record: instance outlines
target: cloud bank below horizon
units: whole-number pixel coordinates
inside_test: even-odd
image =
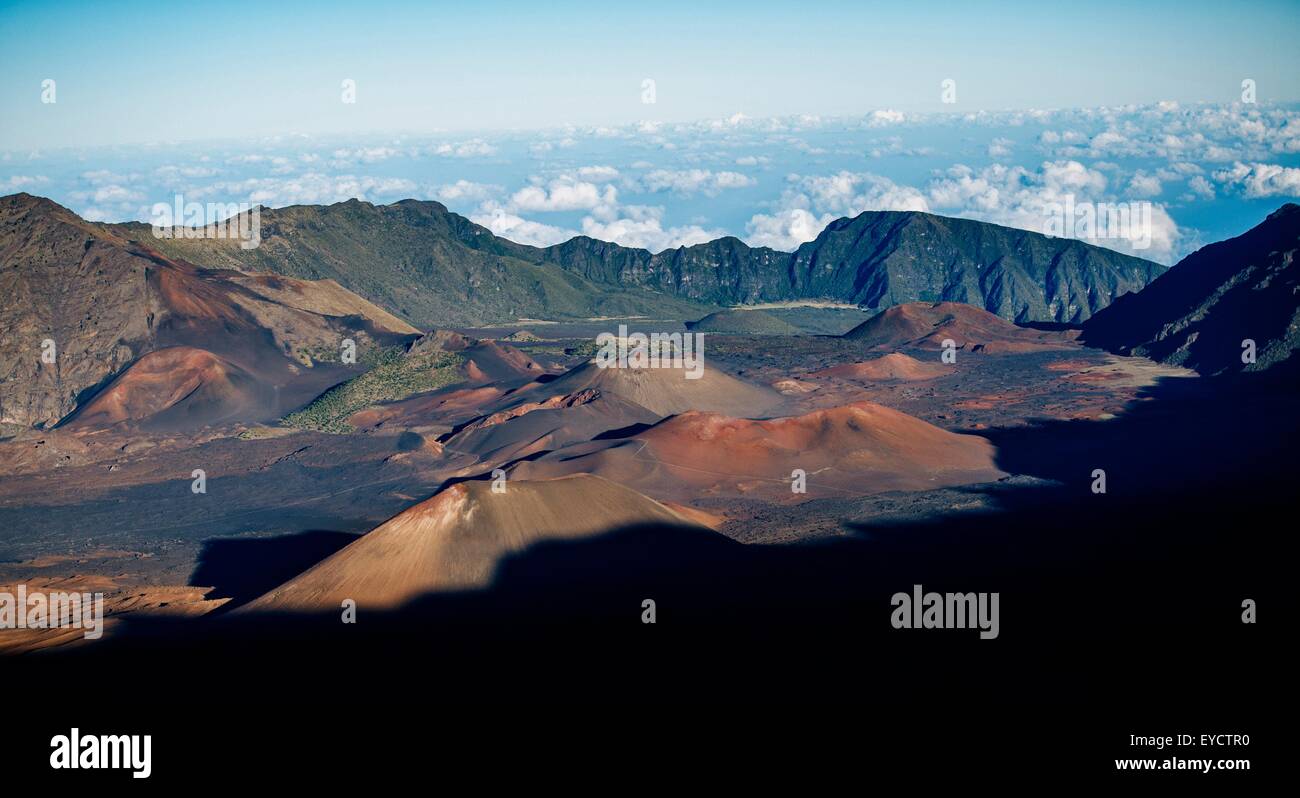
[[[23,191],[49,196],[94,221],[148,220],[153,203],[171,203],[176,193],[198,202],[252,201],[273,207],[361,200],[435,199],[500,235],[524,244],[550,245],[580,234],[656,252],[734,234],[752,245],[793,251],[838,218],[872,210],[926,211],[1044,232],[1047,217],[1066,198],[1075,203],[1150,203],[1150,227],[1145,236],[1082,239],[1169,264],[1205,243],[1239,233],[1282,202],[1300,197],[1300,107],[1285,105],[1159,103],[1118,108],[918,115],[883,108],[859,117],[752,119],[741,114],[686,124],[653,123],[453,137],[359,137],[346,141],[294,136],[243,142],[0,153],[0,193]]]

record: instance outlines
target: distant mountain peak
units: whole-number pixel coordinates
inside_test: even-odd
[[[51,213],[61,213],[80,219],[72,211],[48,198],[23,192],[0,197],[0,203],[8,208],[13,210],[36,211]]]
[[[1266,218],[1270,220],[1287,218],[1296,214],[1300,214],[1300,205],[1288,202],[1284,204]]]

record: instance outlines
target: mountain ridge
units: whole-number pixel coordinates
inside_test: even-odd
[[[833,221],[815,238],[790,253],[748,245],[733,236],[656,253],[580,237],[538,251],[544,260],[571,269],[580,268],[587,278],[640,284],[702,301],[733,305],[794,300],[838,300],[877,310],[912,301],[957,301],[971,304],[1013,321],[1082,322],[1121,294],[1138,290],[1164,271],[1164,266],[1086,243],[974,220],[910,211],[868,211]],[[727,266],[725,281],[709,271],[721,265]]]
[[[1159,264],[1079,241],[977,221],[910,211],[871,211],[833,221],[814,239],[790,253],[748,245],[733,235],[655,253],[579,235],[546,248],[514,243],[433,201],[408,199],[381,206],[355,199],[324,206],[301,205],[262,210],[262,245],[252,250],[203,239],[160,239],[150,246],[207,267],[276,272],[307,279],[330,279],[422,327],[508,323],[521,318],[573,319],[625,315],[695,319],[721,307],[790,300],[834,300],[876,310],[911,301],[962,301],[1013,321],[1081,322],[1122,294],[1138,290],[1165,270]],[[143,222],[104,226],[125,238],[152,236]]]
[[[206,267],[277,273],[308,280],[331,279],[423,329],[515,321],[521,318],[557,318],[580,319],[601,316],[695,316],[706,305],[619,287],[597,285],[568,270],[541,268],[538,262],[518,257],[525,250],[433,201],[403,200],[383,206],[353,199],[329,205],[302,205],[259,209],[261,241],[256,248],[242,249],[234,241],[214,239],[154,239],[149,224],[133,222],[103,226],[120,236],[144,242],[172,258],[181,258]]]
[[[1219,375],[1266,371],[1282,366],[1294,373],[1300,370],[1300,359],[1294,356],[1300,348],[1300,204],[1286,203],[1242,235],[1206,246],[1183,259],[1139,294],[1123,298],[1084,324],[1082,342],[1126,355],[1139,355],[1170,364],[1193,368],[1202,374]],[[1255,361],[1244,362],[1245,341],[1254,341]]]
[[[269,418],[311,398],[359,368],[338,363],[340,342],[350,338],[360,350],[389,346],[418,337],[419,331],[381,308],[329,281],[310,282],[277,275],[201,268],[183,259],[171,259],[146,244],[125,239],[112,229],[86,221],[54,202],[26,194],[0,198],[0,377],[0,424],[9,427],[51,426],[79,408],[149,354],[172,347],[191,347],[195,373],[216,374],[232,364],[269,386],[271,395],[262,411]],[[146,367],[127,382],[155,385]],[[165,393],[178,386],[164,382],[155,388]],[[184,379],[177,369],[162,369],[176,379]]]

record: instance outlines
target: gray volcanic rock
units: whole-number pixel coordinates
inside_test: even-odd
[[[420,331],[330,281],[310,282],[272,275],[201,269],[185,261],[168,259],[145,243],[129,241],[110,228],[90,223],[50,200],[21,194],[0,198],[0,422],[9,429],[53,425],[69,415],[146,354],[170,347],[188,348],[175,362],[154,359],[155,368],[140,369],[128,380],[130,401],[95,416],[103,419],[136,420],[136,407],[153,407],[146,394],[154,390],[165,396],[187,384],[216,386],[250,373],[262,384],[256,392],[213,388],[215,394],[243,397],[229,406],[248,407],[247,396],[270,394],[258,414],[269,418],[311,398],[360,367],[338,364],[341,340],[352,339],[361,348],[396,345],[417,336]],[[42,361],[45,341],[54,342],[53,363]],[[196,421],[216,416],[195,412]]]
[[[77,396],[121,369],[139,353],[150,332],[151,305],[147,281],[148,257],[129,251],[69,211],[48,200],[21,194],[0,198],[0,358],[0,423],[25,427],[37,423],[53,424],[77,406]],[[54,363],[42,362],[42,342],[53,341]]]

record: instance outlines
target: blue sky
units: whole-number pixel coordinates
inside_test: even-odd
[[[949,110],[939,103],[939,81],[956,80],[959,109],[1061,108],[1157,102],[1232,101],[1244,77],[1256,79],[1260,100],[1300,101],[1300,2],[1256,2],[964,2],[664,2],[642,3],[532,2],[223,2],[216,5],[39,1],[4,4],[0,16],[1,147],[104,144],[308,133],[522,129],[568,124],[622,124],[648,119],[680,121],[728,115],[851,114],[873,109]],[[60,102],[53,108],[39,104],[40,82],[57,79]],[[339,84],[345,77],[358,81],[358,103],[339,103]],[[656,80],[657,103],[641,103],[641,80]]]
[[[502,3],[223,3],[216,6],[40,2],[0,4],[0,194],[21,190],[50,196],[92,219],[146,219],[152,202],[170,202],[175,193],[207,201],[332,202],[355,196],[382,203],[410,196],[437,199],[508,237],[542,245],[580,232],[654,250],[731,233],[754,243],[791,249],[834,217],[872,209],[914,208],[1039,229],[1045,205],[1068,193],[1082,201],[1151,202],[1155,207],[1153,248],[1137,253],[1169,263],[1201,244],[1239,233],[1300,191],[1300,3],[862,3]],[[1242,103],[1242,80],[1255,81],[1256,103]],[[942,103],[942,81],[954,80],[956,103]],[[343,80],[356,81],[355,103],[343,103]],[[46,79],[54,79],[55,102],[42,102]],[[654,80],[654,103],[646,103],[645,79]],[[1098,241],[1123,250],[1132,242]]]

